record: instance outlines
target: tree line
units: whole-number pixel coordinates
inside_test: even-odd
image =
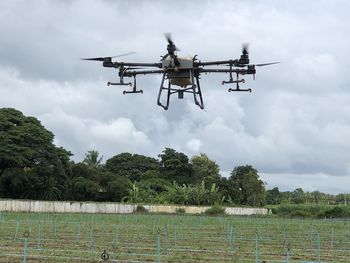
[[[339,196],[333,197],[319,192],[305,193],[300,187],[292,192],[280,192],[277,187],[270,190],[265,190],[265,183],[259,178],[258,171],[250,165],[238,166],[233,168],[228,178],[221,176],[219,166],[204,153],[189,158],[186,154],[177,151],[171,148],[166,148],[155,158],[143,155],[124,152],[115,155],[104,162],[98,151],[94,150],[88,151],[81,162],[74,162],[71,158],[72,154],[68,150],[54,145],[54,134],[44,128],[38,119],[24,115],[20,111],[10,108],[1,108],[0,113],[0,198],[7,198],[50,200],[109,201],[141,203],[181,204],[188,205],[218,205],[262,206],[266,204],[295,203],[315,202],[320,203],[326,200],[334,202],[343,202],[348,197]]]

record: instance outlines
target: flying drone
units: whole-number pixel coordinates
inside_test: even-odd
[[[166,110],[169,108],[170,96],[176,93],[179,99],[183,99],[185,93],[189,93],[193,95],[194,103],[204,110],[203,98],[200,84],[200,78],[201,74],[216,73],[224,73],[228,74],[228,80],[222,81],[221,85],[234,84],[233,88],[229,88],[227,92],[251,92],[251,88],[243,89],[240,86],[241,83],[245,83],[245,79],[239,77],[242,75],[253,75],[254,80],[256,72],[255,67],[265,66],[279,63],[281,62],[275,62],[259,64],[249,64],[248,44],[242,44],[242,54],[239,59],[234,59],[215,61],[211,61],[203,62],[197,59],[197,55],[190,57],[178,57],[175,51],[179,51],[172,39],[170,34],[164,34],[168,43],[167,48],[167,52],[158,63],[136,63],[130,62],[112,61],[112,59],[134,53],[135,52],[131,52],[117,56],[107,57],[85,58],[81,60],[99,61],[103,62],[103,67],[115,68],[118,70],[119,82],[108,82],[107,85],[130,86],[132,90],[124,90],[123,95],[128,94],[143,93],[142,89],[137,90],[136,77],[140,75],[155,74],[162,74],[162,78],[158,94],[157,104]],[[126,82],[123,78],[133,78],[133,82]]]

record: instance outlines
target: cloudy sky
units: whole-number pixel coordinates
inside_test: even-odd
[[[42,1],[0,1],[0,107],[13,107],[40,119],[46,128],[55,134],[55,143],[71,151],[78,162],[88,150],[97,149],[106,159],[121,152],[138,153],[156,157],[167,146],[192,156],[203,152],[219,164],[223,175],[227,175],[237,165],[251,164],[258,169],[268,188],[276,186],[283,190],[294,190],[297,186],[312,191],[317,189],[331,193],[350,192],[350,72],[350,2],[345,0],[293,1],[105,1],[90,0]],[[247,75],[245,86],[253,89],[252,93],[227,93],[227,87],[220,84],[228,76],[222,75],[204,75],[201,82],[206,108],[200,111],[189,95],[183,101],[173,97],[169,110],[165,111],[155,104],[161,76],[147,76],[138,78],[138,86],[144,90],[144,94],[122,96],[122,88],[114,86],[106,87],[106,81],[117,81],[115,70],[101,67],[100,63],[78,60],[82,57],[108,56],[133,51],[138,53],[121,59],[132,62],[157,62],[166,51],[164,32],[172,32],[175,43],[181,50],[178,55],[183,56],[198,54],[201,61],[239,58],[242,43],[249,42],[251,62],[260,63],[279,61],[284,63],[258,69],[255,82]]]

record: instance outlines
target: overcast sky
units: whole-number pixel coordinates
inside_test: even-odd
[[[95,149],[106,159],[121,152],[137,153],[155,157],[167,146],[192,156],[203,152],[219,164],[223,175],[227,175],[237,165],[251,164],[258,169],[268,188],[278,186],[282,190],[294,190],[297,186],[310,191],[319,190],[331,193],[349,192],[350,178],[350,34],[349,1],[202,1],[99,1],[95,0],[39,1],[0,1],[0,107],[13,107],[42,121],[43,125],[55,134],[55,143],[71,151],[74,160],[80,161],[88,150]],[[105,82],[117,80],[116,70],[101,67],[100,62],[80,61],[80,57],[111,56],[133,51],[138,53],[120,59],[129,62],[157,62],[166,52],[165,32],[171,32],[176,45],[181,49],[178,56],[197,55],[201,61],[238,58],[241,52],[241,44],[249,41],[251,63],[282,61],[281,64],[259,68],[254,82],[250,76],[245,76],[246,86],[253,89],[252,93],[227,93],[228,86],[221,86],[221,81],[229,77],[222,75],[203,75],[201,80],[205,109],[200,111],[189,95],[183,101],[173,97],[168,112],[155,105],[161,76],[147,76],[138,78],[138,87],[144,90],[144,94],[123,96],[121,87],[113,86],[107,87]]]

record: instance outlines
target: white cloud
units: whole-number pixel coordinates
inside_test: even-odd
[[[331,193],[335,194],[340,193],[348,193],[348,188],[345,187],[344,184],[349,185],[350,181],[350,176],[333,176],[328,174],[324,174],[320,173],[311,175],[309,174],[269,174],[261,173],[260,175],[261,179],[267,183],[267,189],[271,189],[277,186],[280,191],[292,191],[297,188],[301,188],[305,191],[318,191]]]
[[[186,144],[187,149],[192,152],[198,152],[200,150],[201,146],[201,141],[197,139],[193,139],[189,140]]]
[[[91,128],[92,135],[98,140],[102,140],[108,143],[124,144],[128,144],[132,143],[137,145],[142,148],[144,145],[150,143],[147,137],[144,133],[137,130],[131,120],[126,118],[118,118],[117,120],[113,120],[108,123],[98,123]]]

